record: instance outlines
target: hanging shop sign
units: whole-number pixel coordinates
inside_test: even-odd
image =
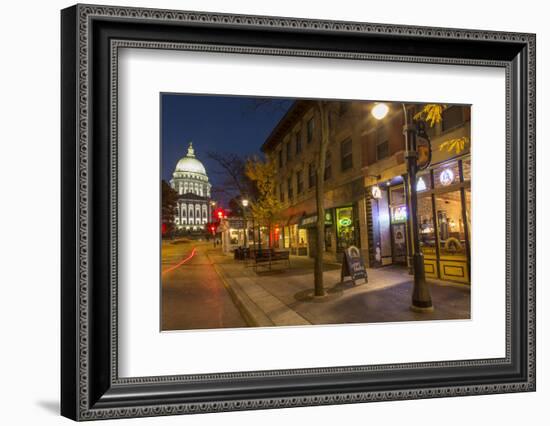
[[[450,169],[444,169],[440,174],[439,178],[440,182],[443,186],[449,186],[454,180],[454,174],[452,170]]]
[[[364,279],[365,284],[368,281],[366,268],[365,267],[365,263],[360,251],[356,246],[349,246],[344,252],[344,260],[342,264],[341,275],[341,282],[344,282],[345,277],[350,277],[354,285],[357,285],[356,280],[360,279]]]
[[[429,137],[426,132],[425,124],[421,121],[417,123],[418,128],[418,132],[416,137],[417,153],[417,167],[421,170],[423,170],[430,166],[432,154],[431,143]]]
[[[382,195],[380,187],[378,185],[374,185],[371,189],[371,194],[374,199],[381,199],[382,197]]]
[[[402,223],[407,221],[407,216],[408,218],[406,205],[402,205],[398,206],[393,206],[390,208],[391,222],[394,223]]]

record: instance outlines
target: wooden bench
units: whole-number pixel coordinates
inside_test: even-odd
[[[273,265],[283,262],[287,263],[288,267],[290,267],[290,256],[288,251],[276,251],[273,249],[264,249],[260,250],[255,250],[250,252],[251,266],[253,266],[256,272],[259,266],[264,266],[271,270]]]

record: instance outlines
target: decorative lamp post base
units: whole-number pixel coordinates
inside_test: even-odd
[[[413,305],[411,305],[410,308],[411,311],[419,313],[426,313],[435,311],[433,306],[427,307],[420,307]]]
[[[419,252],[413,255],[413,268],[415,273],[414,276],[414,285],[412,299],[411,309],[416,312],[429,312],[434,310],[428,286],[425,279],[424,260],[423,253]]]
[[[414,274],[413,261],[413,256],[407,256],[407,270],[409,275],[413,275]]]

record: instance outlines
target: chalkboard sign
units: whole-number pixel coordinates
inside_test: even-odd
[[[365,263],[360,251],[357,247],[353,246],[349,246],[344,252],[344,257],[342,265],[341,276],[341,281],[343,282],[345,277],[350,276],[355,286],[357,279],[364,279],[366,284],[367,280],[368,281],[366,268],[365,267]]]

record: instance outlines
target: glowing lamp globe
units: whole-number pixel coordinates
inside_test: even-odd
[[[384,118],[387,114],[389,112],[389,108],[387,104],[383,103],[376,103],[372,109],[371,112],[375,119],[380,120]]]

